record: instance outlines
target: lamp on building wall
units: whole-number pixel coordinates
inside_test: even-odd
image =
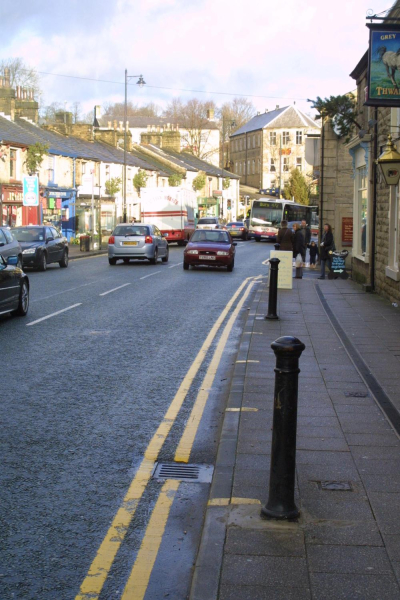
[[[377,160],[377,163],[380,167],[384,178],[387,185],[391,186],[392,185],[396,186],[399,182],[400,178],[400,153],[396,149],[392,141],[391,135],[389,133],[388,137],[388,141],[386,149],[382,153]]]
[[[126,212],[127,208],[126,195],[126,171],[127,157],[126,153],[127,139],[127,92],[128,80],[132,78],[138,77],[137,85],[140,87],[144,86],[146,82],[144,80],[142,75],[128,75],[126,68],[125,71],[125,90],[124,113],[124,153],[123,176],[123,222],[126,222],[127,218]]]

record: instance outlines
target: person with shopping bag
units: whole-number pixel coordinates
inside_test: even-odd
[[[306,249],[305,237],[303,233],[299,224],[295,223],[293,227],[294,231],[293,244],[293,255],[295,259],[296,272],[295,279],[301,279],[303,275],[303,255],[305,255]]]

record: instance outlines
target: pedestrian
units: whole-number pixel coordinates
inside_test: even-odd
[[[305,219],[304,218],[301,222],[301,231],[304,236],[305,244],[304,253],[302,256],[304,264],[306,261],[306,250],[310,243],[311,239],[311,231],[310,227],[308,227]]]
[[[282,220],[280,229],[279,229],[277,237],[277,241],[280,245],[278,250],[287,251],[293,251],[293,234],[292,230],[288,228],[288,223],[286,220]]]
[[[293,255],[295,259],[296,267],[296,274],[294,278],[301,279],[303,275],[303,255],[305,255],[306,249],[305,242],[305,238],[300,226],[298,223],[295,223],[293,227],[294,231],[293,244]]]
[[[137,223],[136,222],[136,218],[134,217],[132,217],[131,222],[133,224]]]
[[[310,262],[310,268],[315,270],[317,258],[319,256],[318,247],[315,241],[311,241],[310,246],[309,244]]]
[[[328,262],[328,267],[331,268],[331,259],[332,253],[335,247],[334,244],[334,240],[331,225],[326,223],[324,226],[324,230],[322,238],[320,245],[321,250],[320,251],[321,273],[320,279],[325,279],[326,262]]]

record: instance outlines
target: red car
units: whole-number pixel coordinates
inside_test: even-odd
[[[221,267],[226,266],[229,272],[233,272],[235,257],[235,249],[236,243],[232,241],[230,234],[226,231],[220,229],[216,230],[196,230],[191,237],[184,251],[183,269],[188,270],[190,265],[193,267],[198,265],[217,266]]]

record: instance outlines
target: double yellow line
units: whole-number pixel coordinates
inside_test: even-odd
[[[115,516],[82,584],[79,593],[74,600],[97,600],[101,592],[117,553],[124,539],[139,502],[151,477],[155,462],[180,410],[190,388],[220,328],[235,302],[247,285],[246,290],[229,319],[223,331],[195,402],[189,419],[175,454],[175,461],[188,462],[194,440],[208,397],[224,348],[235,321],[254,284],[254,278],[249,277],[240,286],[221,313],[208,335],[182,382],[163,419],[148,446],[143,459]],[[161,540],[169,510],[165,511],[165,506],[171,506],[173,497],[179,486],[179,482],[167,481],[163,487],[149,523],[147,530],[122,598],[124,600],[135,600],[144,597],[150,575]],[[152,536],[154,518],[161,536]],[[160,528],[159,517],[161,508],[165,518],[164,527]],[[154,560],[148,560],[148,554],[150,542],[150,553]]]

